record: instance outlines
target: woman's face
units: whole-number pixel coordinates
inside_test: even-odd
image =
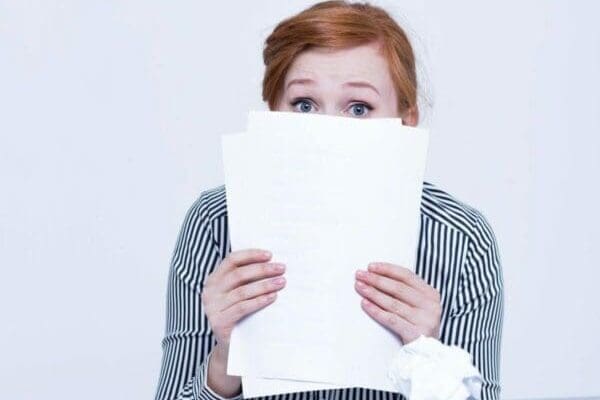
[[[297,56],[287,73],[284,84],[283,94],[275,109],[277,111],[290,111],[326,114],[360,118],[401,117],[405,125],[417,126],[418,120],[418,110],[412,109],[403,115],[398,115],[396,94],[386,60],[379,52],[376,44],[372,43],[347,49],[335,50],[320,48],[312,48],[304,51]]]

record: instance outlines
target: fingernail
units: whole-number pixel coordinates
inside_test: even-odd
[[[366,275],[364,271],[360,270],[357,270],[356,272],[356,276],[359,277],[364,277]]]
[[[276,271],[284,271],[285,269],[285,265],[283,264],[276,264],[275,267]]]

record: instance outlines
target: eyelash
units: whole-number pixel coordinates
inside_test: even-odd
[[[296,108],[296,105],[304,101],[308,101],[312,103],[314,107],[314,102],[311,98],[304,97],[300,97],[292,100],[290,104],[292,107]]]
[[[290,104],[292,107],[296,107],[297,104],[303,101],[308,101],[314,104],[314,102],[311,98],[305,97],[299,97],[301,98],[296,98],[291,101]],[[354,103],[349,106],[359,105],[363,105],[368,111],[372,111],[373,107],[369,104],[365,102],[358,101]]]

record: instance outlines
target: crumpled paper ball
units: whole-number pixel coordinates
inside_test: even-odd
[[[473,366],[471,354],[456,345],[448,346],[433,338],[422,335],[419,338],[401,347],[398,353],[394,358],[389,369],[388,375],[399,392],[410,400],[480,400],[481,393],[482,379],[480,372]]]

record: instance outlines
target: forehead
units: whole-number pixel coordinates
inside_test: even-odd
[[[377,44],[370,43],[364,45],[343,49],[332,49],[316,47],[308,49],[297,55],[286,75],[286,83],[292,79],[302,77],[310,78],[318,81],[325,80],[342,82],[352,79],[364,79],[384,87],[392,83],[387,62],[381,53]]]

